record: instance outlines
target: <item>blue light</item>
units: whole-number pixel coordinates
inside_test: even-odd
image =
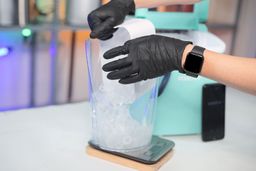
[[[8,56],[6,55],[10,54],[11,49],[7,47],[0,47],[0,58],[3,57]]]

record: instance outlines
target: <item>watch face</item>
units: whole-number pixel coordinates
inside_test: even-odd
[[[184,66],[184,69],[190,72],[195,73],[200,73],[202,66],[204,58],[198,54],[195,54],[190,52],[187,56]]]

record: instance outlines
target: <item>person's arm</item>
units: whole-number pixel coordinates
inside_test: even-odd
[[[204,76],[208,78],[212,79],[224,84],[253,94],[256,95],[256,60],[255,58],[251,58],[239,57],[222,54],[217,53],[209,50],[205,50],[204,55],[204,62],[202,70],[200,75]],[[193,47],[192,45],[187,45],[184,51],[182,59],[182,64],[183,66],[187,53],[191,51]]]
[[[199,0],[134,0],[136,8],[150,8],[157,7],[161,5],[169,5],[186,4],[193,4],[201,1]]]
[[[126,57],[108,63],[103,66],[103,71],[109,72],[107,76],[109,79],[118,80],[123,84],[128,84],[157,77],[176,70],[182,73],[185,73],[183,66],[185,62],[187,54],[194,48],[191,42],[179,40],[174,38],[157,35],[150,35],[127,41],[123,46],[116,47],[104,53],[103,57],[106,59],[114,58],[117,56],[127,54]],[[233,87],[256,95],[256,59],[250,58],[237,57],[218,53],[208,50],[204,50],[204,63],[200,75],[201,75]]]

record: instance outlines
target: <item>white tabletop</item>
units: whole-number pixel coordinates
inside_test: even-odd
[[[47,107],[34,109],[0,113],[0,171],[76,171],[95,170],[99,171],[103,170],[110,171],[126,171],[133,170],[106,161],[88,156],[85,152],[85,147],[90,137],[90,105],[85,101],[84,103]],[[201,141],[200,135],[167,137],[168,139],[172,139],[176,144],[174,157],[165,165],[159,170],[164,171],[184,171],[188,170],[203,171],[225,171],[229,170],[236,171],[256,171],[256,97],[229,88],[227,89],[226,112],[226,136],[224,140],[205,143]]]

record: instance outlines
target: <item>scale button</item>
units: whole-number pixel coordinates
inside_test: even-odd
[[[164,146],[166,144],[163,142],[159,141],[157,144],[157,146]]]
[[[145,152],[144,155],[148,156],[152,156],[153,152],[149,150],[150,151]]]

